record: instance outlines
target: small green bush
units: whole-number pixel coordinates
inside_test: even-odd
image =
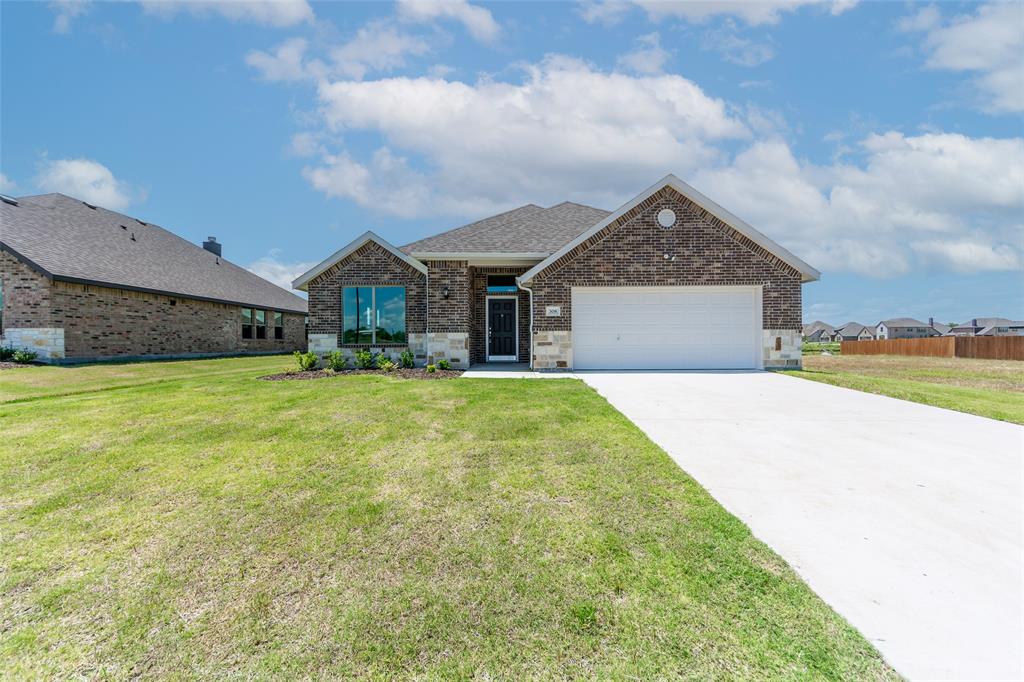
[[[12,358],[15,363],[27,364],[35,361],[38,356],[36,352],[24,349],[19,349],[14,352]]]
[[[12,360],[15,354],[15,350],[11,347],[0,347],[0,361],[8,361]]]
[[[375,369],[377,362],[377,355],[368,350],[360,350],[355,353],[355,366],[360,369]]]
[[[294,356],[301,371],[311,371],[317,367],[319,359],[315,352],[310,351],[303,353],[299,351],[295,351]]]
[[[406,368],[414,368],[414,356],[412,352],[408,350],[406,350],[401,353],[400,360],[401,367]]]
[[[437,364],[437,368],[443,370],[451,370],[451,363],[446,359],[441,359]]]
[[[426,365],[426,369],[427,373],[435,373],[436,369],[435,365],[431,364],[427,364],[429,365]]]
[[[386,372],[391,372],[395,371],[398,367],[398,365],[388,358],[383,357],[378,359],[377,363],[377,367],[382,370]]]
[[[325,354],[325,363],[327,367],[333,371],[341,371],[346,369],[348,364],[348,360],[342,352],[338,350]]]

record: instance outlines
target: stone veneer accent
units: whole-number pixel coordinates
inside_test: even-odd
[[[550,330],[548,331],[535,331],[534,336],[534,352],[533,369],[538,370],[567,370],[572,368],[572,346],[571,331],[561,330]]]
[[[385,355],[395,362],[400,362],[401,352],[407,349],[413,353],[416,367],[434,364],[445,358],[455,367],[464,369],[469,367],[469,349],[468,334],[464,332],[409,333],[407,346],[394,345],[382,346],[362,346],[346,345],[339,348],[337,344],[337,334],[309,334],[309,350],[318,354],[321,358],[328,353],[339,349],[348,360],[350,365],[354,364],[355,353],[365,347],[374,352]]]
[[[470,359],[469,352],[469,334],[465,332],[431,332],[427,334],[428,340],[428,354],[427,358],[428,364],[435,364],[445,358],[455,367],[464,369],[468,368]]]
[[[778,330],[764,329],[763,334],[763,360],[765,369],[798,369],[802,367],[802,337],[800,331],[786,330]]]
[[[64,330],[59,328],[12,328],[6,327],[0,337],[0,346],[8,346],[18,349],[26,349],[37,353],[37,359],[43,361],[57,361],[65,358],[65,349]]]
[[[4,283],[4,299],[2,344],[30,348],[40,353],[40,359],[54,361],[80,361],[109,359],[212,356],[251,353],[279,353],[302,349],[306,347],[304,314],[284,313],[284,339],[273,339],[272,311],[268,311],[268,339],[241,339],[241,308],[235,305],[101,286],[55,281],[39,273],[7,252],[0,252],[0,278]]]

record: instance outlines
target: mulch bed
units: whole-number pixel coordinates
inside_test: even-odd
[[[437,370],[433,373],[429,373],[423,368],[400,368],[390,372],[379,370],[353,369],[338,371],[320,370],[287,372],[260,377],[261,380],[272,381],[305,380],[357,375],[376,375],[403,379],[424,380],[451,379],[459,376],[464,372],[460,370]]]
[[[13,369],[32,366],[32,365],[24,363],[4,362],[0,362],[0,370]]]

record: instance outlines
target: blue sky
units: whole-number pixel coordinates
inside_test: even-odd
[[[805,286],[805,319],[874,321],[905,315],[951,321],[990,315],[1024,317],[1024,4],[815,2],[799,0],[740,2],[425,3],[165,2],[0,3],[0,182],[8,195],[61,191],[161,224],[195,242],[216,234],[230,259],[283,283],[369,228],[398,244],[528,202],[547,205],[570,199],[612,209],[669,171],[675,173],[823,271],[822,281]]]

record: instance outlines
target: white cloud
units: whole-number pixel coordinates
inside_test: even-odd
[[[848,270],[875,276],[899,275],[910,270],[919,259],[948,266],[972,259],[975,269],[1009,269],[1021,251],[1024,208],[1024,139],[971,138],[953,134],[928,134],[912,137],[892,132],[865,137],[860,146],[864,159],[863,165],[839,164],[820,166],[798,161],[782,140],[758,141],[742,152],[727,166],[700,171],[694,178],[695,185],[765,232],[795,248],[805,259],[823,269]],[[979,256],[986,246],[992,253],[987,259]]]
[[[320,153],[326,153],[320,140],[320,136],[316,133],[308,131],[304,131],[293,135],[286,149],[287,154],[294,157],[310,157]]]
[[[248,65],[260,71],[262,78],[269,81],[296,81],[321,77],[326,74],[326,66],[318,60],[306,60],[307,41],[302,38],[291,38],[276,46],[271,53],[256,50],[252,50],[246,55],[245,60]]]
[[[270,81],[287,81],[318,80],[333,76],[361,79],[372,71],[389,71],[404,66],[407,55],[421,55],[429,52],[430,46],[420,38],[403,33],[385,22],[372,22],[360,28],[350,41],[329,50],[329,64],[317,58],[307,58],[308,42],[302,38],[291,38],[278,45],[269,52],[252,50],[245,56],[246,63],[260,72],[262,79]]]
[[[922,255],[925,259],[958,272],[966,273],[990,270],[1019,270],[1021,266],[1021,258],[1017,251],[1007,244],[994,245],[983,241],[959,240],[936,240],[934,241],[921,241],[912,243],[913,250]]]
[[[751,67],[759,65],[772,59],[776,54],[773,46],[765,42],[759,42],[743,37],[738,34],[734,25],[729,20],[724,28],[707,31],[702,40],[701,46],[703,50],[719,52],[725,60],[743,66]]]
[[[49,3],[50,8],[55,14],[53,28],[53,33],[66,34],[71,32],[72,22],[76,17],[80,16],[89,10],[91,4],[90,0],[54,0]]]
[[[411,22],[428,22],[443,18],[453,19],[462,23],[475,39],[482,42],[492,42],[497,39],[501,31],[500,27],[489,10],[462,0],[399,0],[398,14],[403,20]]]
[[[644,74],[657,74],[661,72],[670,55],[668,51],[661,47],[659,34],[657,32],[641,36],[637,40],[638,45],[636,49],[620,56],[617,61],[618,65],[634,72]]]
[[[345,44],[330,51],[337,72],[345,76],[362,79],[369,70],[386,71],[405,66],[405,55],[421,55],[427,53],[430,49],[429,45],[421,39],[398,31],[395,27],[385,22],[373,22],[359,29],[354,39]]]
[[[79,159],[61,159],[43,162],[40,172],[36,179],[37,184],[44,192],[59,192],[113,210],[123,210],[132,203],[130,187],[122,181],[118,180],[108,168],[101,163],[80,157]]]
[[[300,275],[306,272],[314,266],[316,262],[287,262],[280,259],[282,253],[280,249],[273,249],[265,256],[249,264],[246,269],[287,290],[292,291],[291,282]],[[304,296],[303,292],[295,291],[297,295]]]
[[[944,23],[936,7],[927,7],[899,22],[898,27],[903,30],[924,32],[924,48],[928,55],[925,66],[935,69],[975,74],[974,85],[981,94],[981,107],[995,113],[1024,112],[1024,4],[1017,2],[997,2],[980,6],[973,14],[956,16]]]
[[[749,25],[777,24],[784,12],[792,12],[809,5],[828,7],[831,14],[836,15],[849,10],[857,4],[856,0],[771,0],[630,0],[630,4],[644,9],[651,20],[670,18],[680,19],[693,23],[701,23],[717,17],[734,17]],[[629,4],[620,0],[608,0],[604,2],[584,2],[581,7],[581,14],[588,22],[614,23],[622,18],[628,10]]]
[[[17,190],[17,184],[3,173],[0,173],[0,193],[10,194]]]
[[[320,83],[319,96],[324,124],[330,132],[366,131],[381,134],[386,146],[365,163],[346,154],[334,154],[305,172],[316,188],[334,196],[347,196],[365,206],[400,215],[460,214],[504,208],[529,196],[531,201],[561,200],[568,189],[576,198],[605,203],[622,200],[622,187],[642,186],[672,168],[683,175],[716,160],[720,154],[713,141],[749,137],[749,130],[728,111],[724,101],[707,96],[697,85],[677,75],[633,77],[623,74],[601,72],[578,60],[553,56],[535,65],[525,65],[526,77],[522,82],[503,82],[487,79],[471,84],[427,78],[398,78],[359,82],[341,81]],[[395,191],[402,191],[401,201],[394,201]]]
[[[313,21],[314,15],[312,8],[306,0],[140,0],[144,10],[148,13],[168,18],[182,11],[186,11],[195,16],[219,15],[230,20],[279,27],[286,27]]]

